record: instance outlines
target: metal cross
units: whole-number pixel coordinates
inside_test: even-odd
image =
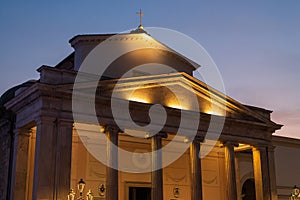
[[[142,13],[142,9],[141,8],[139,12],[136,12],[136,14],[139,14],[140,18],[140,26],[142,26],[142,17],[145,15]]]

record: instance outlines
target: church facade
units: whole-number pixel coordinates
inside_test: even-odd
[[[271,120],[271,111],[261,108],[243,105],[193,77],[193,72],[198,64],[175,52],[157,41],[143,31],[124,34],[77,35],[70,42],[75,51],[55,66],[42,66],[38,69],[40,80],[31,81],[9,90],[1,99],[2,104],[0,129],[2,134],[8,136],[3,141],[4,153],[2,176],[8,178],[2,183],[3,199],[67,199],[71,199],[69,190],[73,188],[76,200],[81,195],[77,184],[80,179],[85,181],[84,199],[89,189],[92,191],[94,199],[124,200],[149,199],[155,200],[172,199],[208,199],[233,200],[242,199],[273,200],[278,199],[276,181],[273,138],[272,134],[282,127]],[[117,58],[104,72],[100,79],[88,73],[83,73],[84,78],[75,84],[79,96],[74,96],[74,85],[80,67],[89,53],[99,44],[109,40],[108,44],[121,43],[126,46],[145,45],[144,47]],[[74,98],[84,106],[91,99],[90,90],[93,94],[92,101],[95,110],[96,122],[87,107],[75,107]],[[241,178],[239,169],[243,168],[242,160],[249,161],[247,165],[251,174]],[[158,133],[152,134],[150,128],[136,130],[136,123],[142,128],[154,122],[155,127],[161,127]],[[115,111],[125,115],[129,113],[130,119],[135,123],[127,123],[128,118],[115,118],[112,105],[116,105]],[[157,71],[157,63],[172,66],[173,70],[166,68]],[[167,117],[161,121],[161,112],[162,107]],[[241,186],[249,184],[247,195]],[[123,150],[130,153],[131,157],[123,157]],[[137,70],[131,69],[139,65],[145,66]],[[101,55],[96,55],[100,60],[105,58]],[[204,156],[200,156],[202,151],[207,152]],[[195,131],[190,127],[196,124]],[[158,104],[163,106],[152,109]],[[158,51],[156,46],[163,46]],[[222,123],[221,130],[217,123]],[[181,123],[184,115],[185,123]],[[77,116],[74,120],[74,111]]]

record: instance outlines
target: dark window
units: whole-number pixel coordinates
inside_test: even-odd
[[[249,179],[247,179],[244,183],[242,187],[242,199],[245,200],[256,200],[255,191],[255,183],[253,178]]]
[[[151,188],[145,187],[129,187],[129,200],[151,200]]]

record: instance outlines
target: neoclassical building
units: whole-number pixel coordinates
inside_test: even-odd
[[[85,181],[84,198],[89,188],[93,193],[94,199],[116,200],[121,199],[130,200],[145,199],[159,200],[208,199],[231,200],[243,199],[276,200],[277,196],[274,154],[274,147],[271,135],[282,127],[271,120],[271,110],[244,105],[207,85],[193,76],[193,71],[202,64],[196,63],[154,39],[140,28],[135,32],[121,34],[77,35],[69,41],[75,51],[55,66],[42,66],[36,70],[41,74],[39,80],[27,82],[11,89],[2,96],[0,127],[3,146],[3,168],[1,176],[6,177],[1,186],[2,199],[67,199],[70,189],[74,189],[77,199],[80,195],[76,185],[81,178]],[[139,45],[143,47],[126,53],[113,61],[99,77],[85,71],[81,72],[83,78],[77,81],[78,73],[84,61],[96,46],[104,42],[108,45],[121,44],[126,47]],[[240,177],[240,169],[244,167],[242,159],[246,159],[250,173],[246,177]],[[160,129],[158,133],[153,134],[147,125],[152,124]],[[130,119],[120,116],[117,120],[113,111],[130,115]],[[93,55],[101,62],[106,59],[105,53]],[[243,193],[243,185],[253,191],[252,195]],[[131,157],[123,157],[123,149],[130,153]],[[162,107],[167,118],[161,119]],[[91,116],[90,108],[94,108],[95,116]],[[172,68],[160,68],[160,64],[166,65]],[[200,156],[201,152],[207,150],[205,156]],[[134,67],[143,65],[137,71]],[[92,102],[92,107],[84,107]],[[136,130],[137,126],[146,128]],[[248,178],[254,181],[247,183]],[[73,96],[76,89],[77,95]],[[154,107],[158,104],[163,106]]]

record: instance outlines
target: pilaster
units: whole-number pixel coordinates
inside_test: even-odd
[[[275,147],[273,145],[269,145],[267,148],[268,160],[269,171],[270,187],[271,198],[272,200],[276,200],[278,199],[277,192],[276,176],[275,165],[275,158],[274,151]]]

